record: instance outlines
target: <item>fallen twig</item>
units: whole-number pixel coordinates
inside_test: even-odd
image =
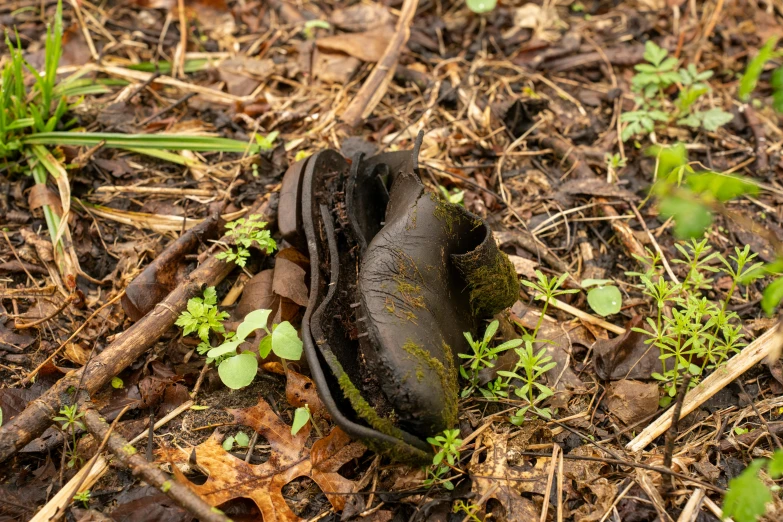
[[[387,87],[393,77],[401,51],[407,42],[410,34],[410,26],[418,5],[418,0],[404,0],[394,35],[385,50],[383,56],[342,115],[342,120],[351,127],[356,127],[371,113],[386,93]]]
[[[114,432],[110,432],[110,427],[100,416],[97,410],[87,400],[84,419],[88,430],[97,438],[101,439],[108,438],[107,446],[123,465],[130,469],[133,475],[141,478],[148,483],[160,489],[176,503],[202,521],[211,522],[228,522],[228,518],[208,504],[197,494],[189,488],[163,472],[138,454],[132,444],[122,436]]]
[[[58,412],[69,395],[67,391],[71,386],[79,388],[80,384],[90,393],[97,391],[139,357],[172,326],[181,312],[186,308],[188,299],[198,294],[204,285],[213,286],[225,279],[235,265],[216,259],[213,254],[203,263],[150,312],[121,335],[86,366],[65,376],[36,400],[30,402],[26,408],[0,429],[0,462],[4,461],[44,431],[51,423],[51,418]],[[252,213],[264,213],[258,209]]]

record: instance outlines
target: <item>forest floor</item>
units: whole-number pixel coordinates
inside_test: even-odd
[[[0,104],[0,410],[0,520],[192,521],[208,503],[233,520],[467,521],[471,520],[720,521],[730,488],[746,513],[731,506],[736,522],[751,520],[766,508],[769,521],[783,517],[783,502],[771,486],[783,468],[757,460],[783,448],[783,368],[778,359],[783,243],[783,118],[783,55],[775,46],[783,31],[783,4],[768,0],[510,0],[495,5],[459,1],[149,0],[65,1],[60,61],[46,50],[47,26],[56,30],[56,0],[7,0],[0,5],[0,24],[10,39],[0,45],[0,66],[5,67]],[[314,390],[306,364],[268,357],[245,388],[230,390],[199,348],[199,337],[172,323],[205,286],[217,289],[201,306],[227,312],[220,330],[234,331],[248,311],[268,307],[276,321],[299,328],[308,302],[309,259],[282,240],[277,227],[282,176],[293,162],[329,148],[346,156],[410,149],[423,131],[418,163],[426,187],[487,221],[522,282],[517,304],[497,316],[500,325],[492,345],[522,337],[552,360],[519,362],[525,345],[470,369],[460,379],[459,432],[449,466],[410,467],[374,453],[335,428]],[[263,214],[279,250],[263,253],[255,242],[244,267],[216,260],[223,223],[251,216]],[[311,419],[293,435],[306,403]],[[51,100],[42,85],[57,78]],[[161,484],[152,475],[158,468],[169,474]]]

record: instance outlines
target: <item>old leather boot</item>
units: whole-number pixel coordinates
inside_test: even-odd
[[[508,258],[498,250],[487,225],[478,217],[427,192],[417,175],[416,150],[384,154],[367,159],[356,157],[351,165],[335,151],[324,151],[309,157],[305,164],[292,166],[284,181],[283,199],[300,201],[301,214],[297,233],[286,232],[293,241],[307,244],[312,267],[310,300],[302,327],[306,355],[316,384],[328,410],[340,428],[379,451],[385,451],[399,460],[424,462],[431,449],[424,439],[457,424],[458,385],[457,354],[469,349],[462,332],[476,333],[478,322],[511,305],[518,295],[518,281]]]

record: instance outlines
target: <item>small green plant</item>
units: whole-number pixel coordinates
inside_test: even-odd
[[[611,280],[586,279],[582,281],[582,288],[594,287],[588,291],[587,296],[588,303],[595,312],[604,317],[617,313],[621,310],[622,304],[622,296],[618,288],[614,286]]]
[[[466,0],[466,4],[469,9],[473,12],[477,14],[484,14],[492,11],[496,8],[497,0]]]
[[[771,488],[767,487],[758,474],[764,469],[771,479],[776,480],[783,476],[783,450],[777,450],[773,454],[771,459],[756,459],[738,476],[730,480],[729,487],[724,499],[723,508],[724,519],[731,518],[736,522],[756,522],[766,511],[766,507],[772,500]],[[776,490],[780,489],[776,486],[772,487]]]
[[[297,408],[294,413],[293,423],[291,429],[291,435],[296,436],[299,431],[304,427],[311,418],[311,413],[309,407],[306,403],[305,406]]]
[[[218,373],[223,383],[231,389],[240,389],[250,384],[256,375],[258,364],[255,353],[249,351],[237,354],[236,350],[243,343],[250,334],[259,329],[263,329],[268,334],[260,340],[258,349],[260,358],[264,359],[273,351],[285,364],[285,360],[297,360],[301,358],[303,344],[293,326],[287,321],[274,325],[271,332],[267,326],[268,318],[272,310],[260,309],[247,314],[235,333],[228,333],[223,343],[207,352],[208,362],[216,361],[218,368]]]
[[[227,236],[233,240],[234,244],[233,248],[229,247],[226,251],[221,252],[216,255],[216,258],[224,260],[228,262],[232,262],[241,267],[245,266],[250,255],[249,247],[255,246],[269,255],[274,251],[277,245],[271,235],[269,230],[265,230],[267,223],[259,220],[263,217],[260,215],[251,215],[249,219],[241,218],[237,220],[226,224]]]
[[[477,515],[481,508],[480,506],[472,502],[468,501],[467,502],[459,499],[454,502],[452,510],[453,513],[464,513],[468,520],[475,522],[483,522]]]
[[[626,166],[627,160],[618,153],[612,154],[607,152],[605,155],[605,162],[607,170],[607,182],[610,183],[617,180],[618,178],[617,174],[618,170]]]
[[[553,277],[549,278],[543,274],[540,270],[536,270],[535,273],[537,278],[537,282],[523,280],[522,284],[534,291],[535,299],[544,301],[543,307],[535,328],[529,339],[532,343],[536,341],[538,332],[540,328],[549,306],[553,300],[560,296],[579,292],[579,289],[561,289],[569,274],[563,274],[558,278]]]
[[[464,190],[460,190],[454,187],[450,193],[443,185],[437,185],[444,199],[450,203],[464,206],[464,197],[465,193]]]
[[[315,29],[318,28],[329,30],[331,26],[327,21],[319,20],[309,20],[304,23],[303,33],[306,39],[311,40],[315,37]]]
[[[757,85],[765,66],[769,61],[783,56],[783,52],[775,50],[780,37],[774,36],[769,39],[754,58],[749,62],[745,72],[741,79],[738,94],[740,100],[747,101]],[[783,65],[773,70],[770,80],[770,84],[772,88],[773,106],[777,112],[783,112]]]
[[[644,343],[653,345],[660,350],[661,372],[651,374],[663,384],[666,394],[662,400],[662,405],[668,404],[676,394],[678,386],[686,372],[692,376],[689,386],[694,387],[706,371],[720,367],[730,357],[744,346],[741,320],[736,313],[727,309],[738,287],[750,274],[757,271],[763,264],[752,262],[757,254],[751,254],[749,245],[742,249],[735,248],[735,254],[727,260],[719,252],[712,252],[707,239],[676,245],[682,258],[672,260],[674,264],[684,265],[687,274],[681,283],[675,283],[665,278],[659,254],[648,251],[648,257],[635,257],[646,268],[645,272],[627,272],[629,276],[638,278],[641,282],[638,287],[655,305],[655,316],[647,318],[647,327],[633,329],[649,337]],[[722,302],[711,301],[702,295],[702,291],[711,287],[713,276],[722,273],[731,278],[731,285]],[[722,265],[723,269],[717,268],[716,264]]]
[[[482,339],[474,341],[470,332],[463,332],[473,353],[459,354],[459,357],[468,360],[460,368],[460,375],[470,384],[462,390],[462,397],[468,397],[478,388],[486,398],[496,397],[495,389],[485,390],[479,388],[479,374],[483,369],[494,367],[494,362],[502,352],[520,345],[523,341],[519,339],[507,341],[496,347],[489,346],[499,325],[498,321],[494,320],[488,326]]]
[[[712,71],[698,71],[692,63],[686,68],[677,69],[678,59],[668,56],[668,51],[660,47],[652,41],[646,41],[644,57],[647,63],[635,65],[636,73],[631,82],[632,89],[640,95],[636,100],[637,109],[622,114],[620,120],[626,124],[621,133],[622,140],[626,141],[636,135],[642,135],[654,132],[656,123],[670,124],[674,122],[681,125],[713,131],[732,120],[733,115],[719,108],[698,109],[702,97],[711,91],[709,85],[705,83],[713,75]],[[678,86],[678,96],[673,105],[665,94],[668,89],[674,85]]]
[[[225,451],[231,451],[235,445],[239,448],[248,448],[250,440],[247,434],[241,431],[234,436],[229,436],[223,441],[222,446]]]
[[[223,322],[230,315],[226,312],[220,312],[217,306],[217,295],[214,287],[209,287],[204,290],[202,298],[194,297],[188,300],[187,310],[182,312],[174,324],[181,327],[185,336],[196,333],[201,341],[197,349],[202,354],[211,349],[209,338],[210,332],[225,333]]]
[[[554,393],[549,387],[537,381],[548,371],[555,367],[556,363],[552,361],[552,357],[547,354],[546,347],[534,354],[533,342],[526,340],[523,346],[515,349],[519,358],[513,371],[499,371],[498,375],[506,378],[508,384],[518,381],[522,384],[514,388],[514,393],[525,402],[524,406],[517,410],[511,418],[511,422],[516,425],[521,425],[524,421],[526,414],[530,410],[547,419],[551,418],[551,408],[538,406]]]
[[[77,403],[70,406],[63,406],[59,411],[59,415],[54,417],[53,420],[62,423],[61,430],[66,433],[70,432],[71,436],[71,446],[66,455],[68,459],[67,465],[70,469],[82,460],[75,453],[77,445],[77,429],[82,430],[86,429],[83,423],[80,419],[84,417],[84,413],[79,411]]]
[[[279,135],[279,131],[274,131],[264,136],[255,133],[255,140],[260,150],[261,151],[266,152],[270,151],[274,149],[274,143]]]
[[[443,434],[428,438],[427,440],[437,451],[433,458],[432,465],[426,470],[428,476],[424,483],[427,487],[437,482],[442,483],[445,488],[449,490],[454,490],[454,484],[449,480],[445,478],[449,470],[457,466],[460,458],[460,449],[463,441],[459,437],[459,429],[443,430]]]
[[[91,499],[91,494],[90,490],[85,490],[80,492],[73,496],[73,502],[81,502],[84,508],[87,508]]]
[[[122,379],[116,376],[112,378],[111,383],[112,388],[117,389],[123,389],[124,387],[124,383]]]

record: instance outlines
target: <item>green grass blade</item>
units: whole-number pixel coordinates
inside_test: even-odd
[[[23,143],[30,145],[36,144],[43,145],[94,146],[103,142],[106,147],[128,149],[183,150],[210,152],[258,153],[258,145],[226,138],[203,136],[154,134],[89,133],[67,132],[47,132],[31,134],[23,139]]]

